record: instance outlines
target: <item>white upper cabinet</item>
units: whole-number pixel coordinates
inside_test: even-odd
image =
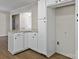
[[[57,0],[46,0],[46,5],[55,4]]]
[[[57,0],[56,3],[62,3],[74,1],[76,0]]]
[[[46,6],[51,6],[51,5],[59,5],[59,4],[63,4],[63,5],[65,4],[66,5],[66,4],[71,4],[74,3],[75,0],[46,0]],[[63,3],[64,3],[64,4]],[[66,3],[66,4],[65,3]]]
[[[44,0],[39,0],[38,3],[38,19],[44,19],[46,16],[46,1]]]

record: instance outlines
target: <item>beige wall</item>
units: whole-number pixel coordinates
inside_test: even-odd
[[[9,27],[10,21],[9,17],[10,19],[9,14],[10,13],[5,12],[0,12],[0,36],[7,36],[9,29],[10,25]]]
[[[37,31],[38,29],[38,10],[36,9],[38,9],[37,5],[35,5],[32,10],[32,29],[33,31]]]

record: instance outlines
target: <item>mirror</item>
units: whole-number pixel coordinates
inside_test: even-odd
[[[32,29],[32,13],[30,12],[24,12],[26,13],[15,14],[17,15],[12,15],[12,30],[16,30],[17,32],[17,30],[22,31],[31,31]]]
[[[31,12],[27,12],[25,13],[21,13],[20,18],[20,31],[31,31],[32,29],[32,13]]]

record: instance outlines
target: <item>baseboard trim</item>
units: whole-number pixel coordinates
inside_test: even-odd
[[[74,57],[74,55],[65,53],[59,52],[57,50],[56,54],[57,53],[62,55],[73,59]]]
[[[56,53],[57,52],[52,52],[49,54],[47,54],[47,57],[50,57]]]
[[[9,35],[7,35],[0,35],[0,37],[5,37]]]

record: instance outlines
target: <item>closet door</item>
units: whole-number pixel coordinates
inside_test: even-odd
[[[74,5],[69,5],[71,6],[66,6],[61,8],[57,8],[56,11],[56,33],[57,47],[57,52],[58,52],[66,56],[73,58],[74,54],[75,49],[74,51],[75,46],[74,48],[75,43],[75,39],[74,41],[75,35],[75,31],[74,33],[75,29],[75,26],[74,28],[75,24],[74,22],[75,20],[75,16],[74,18],[75,12],[75,11],[74,7],[75,9]],[[66,13],[66,11],[67,11],[67,12]]]
[[[46,54],[47,50],[46,51],[47,48],[47,34],[46,36],[47,32],[46,34],[47,26],[47,21],[42,20],[38,20],[38,51],[41,53],[45,54],[46,56],[47,52]]]

